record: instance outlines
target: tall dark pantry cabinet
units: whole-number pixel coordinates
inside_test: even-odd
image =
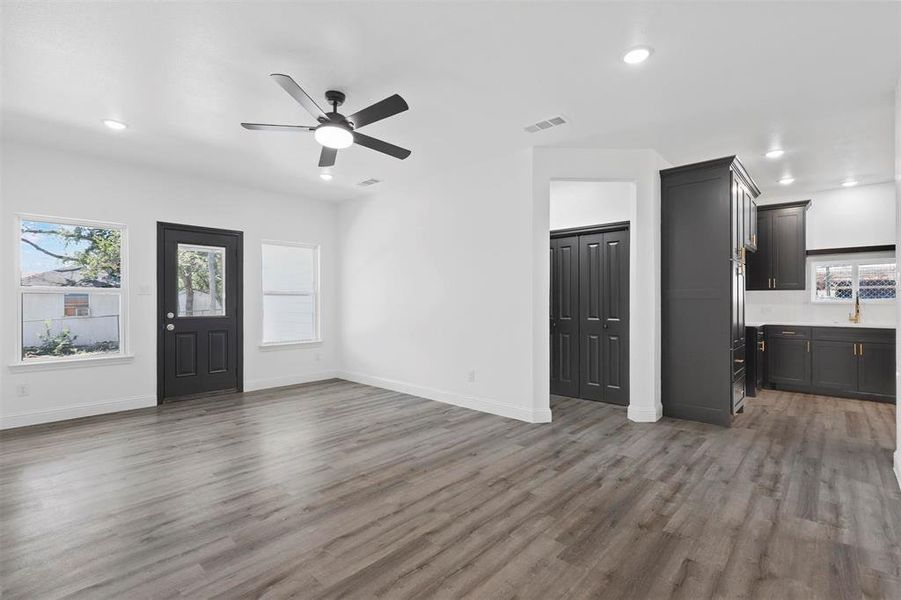
[[[757,246],[755,198],[760,194],[758,189],[736,157],[723,158],[661,171],[662,375],[662,400],[664,415],[729,426],[735,413],[742,409],[745,396],[745,320],[746,258]]]

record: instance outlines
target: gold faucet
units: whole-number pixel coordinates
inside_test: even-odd
[[[859,294],[855,296],[854,309],[852,313],[849,314],[849,321],[855,323],[860,323],[861,318],[861,314],[859,298]]]

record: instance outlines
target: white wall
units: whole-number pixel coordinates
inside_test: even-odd
[[[444,173],[438,177],[378,193],[370,198],[343,203],[340,210],[342,343],[345,378],[534,422],[549,421],[549,270],[550,188],[552,180],[575,179],[629,182],[638,190],[630,209],[633,277],[630,284],[632,302],[630,371],[632,404],[628,413],[633,420],[652,421],[661,418],[659,378],[659,169],[666,166],[655,152],[539,148],[493,159],[489,170],[480,164]]]
[[[824,191],[800,196],[792,195],[760,197],[759,204],[771,204],[806,199],[812,200],[807,215],[807,249],[836,248],[895,244],[895,183],[886,183]],[[827,324],[846,322],[850,306],[812,303],[811,292],[809,285],[806,291],[748,291],[746,298],[746,319],[748,323],[769,323],[808,321]],[[893,327],[897,324],[896,303],[864,304],[862,311],[864,324]],[[810,282],[811,262],[829,257],[817,256],[808,259],[807,276]],[[853,255],[859,259],[863,255]]]
[[[901,197],[901,80],[900,78],[895,91],[895,190],[896,206]],[[901,407],[896,402],[896,449],[894,455],[894,469],[900,487],[901,485]],[[897,363],[896,378],[896,391],[901,388],[901,349],[901,333],[896,329],[896,359]],[[901,246],[901,210],[896,210],[896,236],[897,244]],[[901,321],[901,303],[898,307],[899,313],[897,318]]]
[[[483,164],[445,172],[441,176],[382,191],[364,199],[342,203],[340,210],[341,252],[341,304],[342,342],[345,378],[529,421],[550,420],[547,388],[542,402],[533,403],[532,344],[532,289],[531,152],[525,151],[492,159],[487,170]],[[544,220],[545,257],[547,261],[548,221]]]
[[[758,201],[759,205],[810,199],[811,203],[807,213],[807,249],[814,249],[895,244],[895,185],[892,181],[878,184],[836,189],[800,195],[762,196]]]
[[[337,207],[331,203],[281,195],[33,146],[5,143],[2,148],[2,247],[0,318],[0,373],[0,425],[8,427],[156,404],[156,221],[165,221],[244,230],[245,390],[251,390],[330,377],[337,373],[340,359],[336,317],[337,243]],[[8,368],[16,361],[15,306],[12,225],[16,212],[124,223],[128,228],[129,260],[129,344],[133,360],[102,366],[60,368],[50,371],[38,367]],[[269,239],[322,244],[322,344],[303,347],[261,351],[260,240]],[[16,394],[20,383],[28,386],[31,394],[23,397]]]
[[[546,401],[549,376],[549,285],[548,236],[550,217],[550,184],[555,179],[588,179],[632,182],[636,187],[635,199],[630,212],[630,395],[629,418],[636,421],[655,421],[662,417],[660,386],[660,189],[659,170],[670,166],[656,152],[648,150],[629,151],[556,148],[535,148],[532,177],[532,271],[533,365],[533,396],[539,405]]]
[[[554,230],[585,226],[629,221],[636,192],[634,183],[617,181],[608,182],[598,181],[578,181],[558,180],[550,182],[550,230]]]

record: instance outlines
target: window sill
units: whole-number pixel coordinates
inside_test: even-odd
[[[127,363],[134,361],[134,355],[115,355],[111,356],[90,357],[47,360],[38,360],[26,362],[18,362],[10,364],[9,369],[14,372],[21,371],[38,371],[103,366]]]
[[[322,344],[322,339],[316,339],[314,340],[292,342],[283,342],[261,343],[259,346],[260,350],[264,351],[284,349],[299,348],[312,346],[316,346]]]

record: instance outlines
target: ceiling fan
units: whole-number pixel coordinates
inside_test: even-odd
[[[325,93],[325,98],[332,107],[332,112],[325,113],[316,103],[290,76],[282,74],[272,74],[271,77],[294,99],[320,123],[316,126],[282,125],[251,123],[240,123],[245,129],[268,131],[313,131],[315,140],[323,146],[319,162],[319,167],[330,167],[334,165],[338,149],[347,148],[354,143],[389,155],[402,160],[411,154],[410,150],[386,142],[360,133],[356,130],[364,126],[405,111],[410,108],[401,96],[396,94],[348,116],[341,115],[337,109],[345,101],[345,94],[339,91],[330,90]]]

